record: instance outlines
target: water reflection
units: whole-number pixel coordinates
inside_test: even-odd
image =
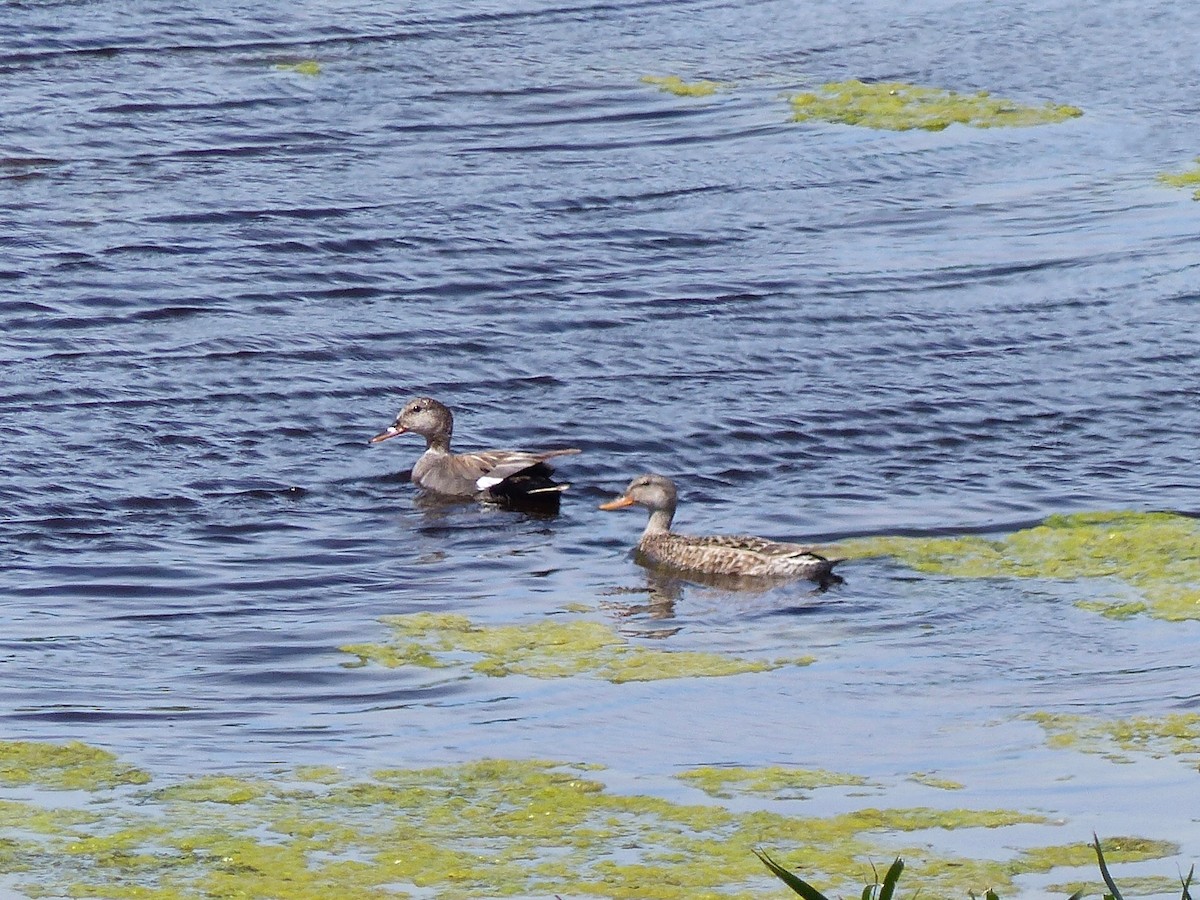
[[[681,626],[670,628],[659,627],[644,630],[635,627],[631,620],[642,618],[656,622],[662,622],[674,619],[676,614],[675,604],[683,595],[682,584],[668,581],[657,583],[655,579],[649,579],[645,588],[619,588],[606,592],[604,596],[611,597],[618,595],[633,595],[646,598],[640,602],[607,599],[600,602],[599,608],[618,619],[620,630],[624,633],[657,638],[668,637],[679,632]]]
[[[620,620],[624,631],[646,637],[662,638],[678,633],[682,628],[665,629],[660,626],[642,631],[633,629],[629,623],[639,619],[659,623],[675,619],[678,605],[691,592],[722,605],[743,608],[745,598],[778,598],[770,607],[776,611],[782,609],[813,610],[812,605],[794,606],[799,596],[810,600],[821,597],[840,585],[812,585],[795,578],[772,577],[762,578],[691,573],[684,574],[650,564],[642,555],[634,550],[633,557],[643,568],[644,586],[616,588],[606,592],[599,608]],[[639,601],[623,601],[610,598],[622,595],[636,596],[643,599]]]
[[[534,520],[553,520],[561,513],[561,492],[551,492],[528,495],[518,494],[475,498],[450,496],[413,487],[413,506],[421,513],[427,527],[440,525],[452,518],[454,514],[468,507],[479,506],[489,509],[519,514]]]

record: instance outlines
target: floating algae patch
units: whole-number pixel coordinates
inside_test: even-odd
[[[935,789],[952,791],[965,789],[965,785],[959,782],[953,780],[942,778],[931,773],[913,773],[908,779],[912,781]]]
[[[1104,512],[1051,516],[1041,524],[994,541],[977,536],[927,538],[882,536],[848,540],[835,548],[839,554],[857,557],[890,556],[920,572],[968,578],[1019,577],[1055,579],[1118,578],[1136,590],[1144,603],[1088,601],[1079,605],[1119,619],[1144,611],[1157,618],[1171,620],[1200,619],[1200,521],[1171,513]]]
[[[714,94],[721,85],[716,82],[705,80],[686,82],[678,76],[656,76],[648,75],[641,78],[641,82],[657,86],[660,90],[680,96],[700,97]]]
[[[1101,842],[1105,860],[1110,863],[1135,862],[1162,858],[1177,855],[1180,851],[1179,845],[1173,842],[1125,836],[1127,837],[1105,837]],[[1096,862],[1096,851],[1091,843],[1079,842],[1060,846],[1028,849],[1024,853],[1026,860],[1037,870],[1047,870],[1063,866],[1094,866]]]
[[[373,662],[390,667],[413,665],[437,669],[469,661],[472,671],[494,677],[518,674],[538,678],[560,678],[586,674],[616,683],[691,677],[713,677],[771,670],[789,665],[806,665],[813,661],[812,657],[770,660],[738,657],[706,652],[671,651],[634,645],[604,624],[583,619],[544,621],[529,625],[484,626],[458,614],[420,613],[385,617],[381,620],[393,630],[393,641],[382,644],[359,644],[343,646],[342,651],[358,656],[361,664]]]
[[[1023,850],[1011,862],[1012,868],[1020,870],[1016,874],[1045,874],[1062,867],[1085,867],[1095,874],[1095,880],[1045,886],[1036,891],[1036,895],[1066,898],[1080,890],[1080,895],[1109,897],[1096,866],[1096,852],[1089,844],[1078,843]],[[1106,862],[1115,869],[1121,864],[1166,858],[1178,854],[1179,846],[1171,842],[1134,838],[1116,838],[1111,856],[1108,840],[1102,841]],[[1174,882],[1157,877],[1131,878],[1117,872],[1117,877],[1122,894],[1130,897],[1158,893],[1170,893],[1171,884],[1177,894],[1181,883],[1177,878]],[[923,878],[943,875],[945,865],[956,865],[953,861],[934,860],[929,866],[918,869],[914,865],[910,868],[916,888],[924,887]],[[962,864],[972,873],[971,880],[978,883],[987,878],[989,868],[969,859]],[[896,852],[907,862],[913,857],[913,850],[902,848]],[[993,885],[1000,897],[1009,897],[1009,889]],[[974,897],[978,894],[973,890],[968,896]],[[990,890],[986,896],[996,896]],[[1117,849],[1118,842],[1125,849]]]
[[[1039,106],[1029,106],[992,96],[986,91],[964,94],[947,90],[895,82],[872,83],[850,80],[821,85],[816,91],[793,95],[789,98],[795,121],[820,121],[888,130],[920,129],[936,131],[955,123],[979,128],[1032,126],[1060,122],[1083,115],[1077,107],[1049,103]]]
[[[485,760],[456,766],[389,770],[341,778],[323,770],[320,782],[304,781],[300,773],[277,772],[268,777],[221,776],[220,791],[210,777],[143,794],[125,806],[98,790],[89,819],[71,818],[37,835],[8,820],[0,824],[0,848],[7,873],[25,895],[121,898],[264,897],[292,900],[421,896],[449,900],[474,897],[525,896],[739,900],[769,896],[778,887],[751,852],[755,846],[768,846],[784,860],[802,858],[806,870],[844,890],[860,887],[873,862],[893,856],[897,835],[940,829],[997,828],[1023,823],[1047,823],[1043,817],[1009,810],[863,809],[823,818],[754,811],[734,812],[713,804],[679,804],[657,797],[611,793],[599,778],[600,767],[539,760]],[[922,834],[920,846],[903,851],[921,877],[923,890],[935,896],[965,896],[968,890],[1010,887],[1015,874],[1037,870],[1043,862],[1020,855],[1006,861],[978,861],[934,852]],[[759,775],[743,769],[747,782],[777,780],[769,768]]]
[[[1134,754],[1146,754],[1158,758],[1175,755],[1193,763],[1200,761],[1200,713],[1173,714],[1156,718],[1148,717],[1108,720],[1080,715],[1039,712],[1028,716],[1046,731],[1048,744],[1053,747],[1101,755],[1115,762],[1132,763]]]
[[[1125,875],[1117,875],[1118,886],[1123,897],[1155,897],[1180,895],[1182,882],[1179,877],[1155,876],[1132,877]],[[1098,876],[1094,881],[1081,881],[1052,884],[1045,886],[1045,894],[1067,898],[1077,892],[1081,895],[1107,897],[1111,895]]]
[[[260,798],[267,791],[263,785],[240,778],[221,776],[206,776],[185,783],[164,788],[156,792],[156,797],[161,800],[231,804],[242,804]]]
[[[728,798],[738,794],[749,794],[782,798],[802,798],[816,788],[838,786],[866,786],[872,784],[861,776],[832,772],[826,770],[771,766],[760,768],[728,767],[698,767],[681,772],[676,776],[714,797]]]
[[[1091,881],[1078,881],[1047,885],[1043,890],[1047,895],[1067,897],[1078,892],[1088,895],[1110,896],[1096,868],[1096,850],[1092,844],[1080,842],[1056,847],[1033,848],[1024,852],[1024,856],[1033,870],[1048,872],[1060,867],[1084,867],[1096,874]],[[1111,837],[1100,840],[1106,863],[1114,868],[1123,863],[1133,863],[1173,856],[1179,854],[1179,845],[1174,842],[1133,837]],[[1180,881],[1158,876],[1129,877],[1118,872],[1116,876],[1122,894],[1129,897],[1166,894],[1179,891]]]
[[[1179,173],[1162,173],[1157,178],[1162,182],[1173,187],[1190,188],[1194,189],[1193,199],[1200,200],[1200,157],[1198,157],[1193,168]]]
[[[121,784],[144,784],[150,780],[149,774],[121,762],[112,753],[78,742],[53,744],[25,741],[0,741],[0,784],[13,785],[32,785],[53,789],[90,789],[112,787]]]
[[[1117,620],[1123,620],[1133,618],[1150,610],[1147,604],[1141,601],[1119,601],[1091,600],[1089,601],[1076,601],[1075,606],[1086,611],[1096,612],[1105,617]]]
[[[278,63],[274,66],[276,70],[293,72],[299,74],[309,76],[316,76],[320,74],[321,70],[321,66],[317,61],[309,59],[296,62]]]
[[[337,767],[325,765],[308,765],[297,767],[293,772],[293,777],[302,782],[332,783],[340,779],[342,773]]]
[[[33,805],[27,802],[3,800],[0,803],[0,829],[20,829],[30,832],[53,833],[60,832],[80,824],[88,824],[97,821],[98,815],[92,812],[75,809],[49,809]]]

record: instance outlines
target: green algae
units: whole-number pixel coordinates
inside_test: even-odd
[[[1096,612],[1105,617],[1120,621],[1133,618],[1137,616],[1150,611],[1150,607],[1142,601],[1114,601],[1092,600],[1090,601],[1078,601],[1074,604],[1079,609]]]
[[[923,785],[941,790],[953,791],[965,789],[965,785],[956,781],[939,777],[930,773],[913,773],[908,779]]]
[[[1119,619],[1138,613],[1142,603],[1148,615],[1167,620],[1200,619],[1200,521],[1172,513],[1100,512],[1052,516],[1036,527],[1018,531],[996,541],[973,535],[937,538],[886,536],[848,540],[833,548],[838,554],[855,557],[888,556],[920,572],[966,578],[1012,577],[1057,579],[1116,578],[1138,591],[1140,601],[1086,601],[1082,606]]]
[[[1200,157],[1198,157],[1193,168],[1182,172],[1174,173],[1162,173],[1158,176],[1158,180],[1163,183],[1174,187],[1189,188],[1194,188],[1193,199],[1200,200]]]
[[[341,773],[337,767],[325,765],[306,765],[297,767],[292,774],[295,779],[302,782],[332,783],[340,779]]]
[[[1171,714],[1161,717],[1135,717],[1124,719],[1108,720],[1074,714],[1039,712],[1028,715],[1029,719],[1038,723],[1047,732],[1047,744],[1052,747],[1100,755],[1115,762],[1130,763],[1134,761],[1133,754],[1146,754],[1156,758],[1175,756],[1194,763],[1200,761],[1200,713]]]
[[[0,828],[0,858],[7,873],[18,872],[26,896],[133,898],[237,897],[311,900],[413,895],[436,898],[564,895],[614,898],[744,900],[766,896],[775,883],[753,858],[752,847],[768,844],[782,855],[802,858],[807,870],[847,890],[860,884],[872,861],[893,856],[895,836],[939,829],[1000,828],[1023,823],[1049,824],[1044,817],[1015,811],[929,808],[859,809],[826,818],[759,810],[736,812],[713,804],[681,804],[658,797],[614,793],[600,780],[601,767],[544,760],[483,760],[462,765],[378,771],[369,776],[340,776],[336,770],[277,772],[269,777],[208,776],[143,793],[135,805],[110,804],[98,788],[91,819],[66,818],[59,829],[33,835],[16,823]],[[1016,875],[1046,868],[1048,856],[1026,853],[1004,861],[973,860],[938,853],[923,843],[903,851],[920,868],[925,892],[958,896],[989,886],[1004,890]],[[739,785],[856,784],[862,779],[825,772],[772,768],[729,770]],[[18,803],[31,815],[38,806]]]
[[[317,61],[309,59],[300,61],[284,63],[279,63],[274,66],[276,70],[293,72],[299,74],[309,76],[316,76],[320,74],[321,70],[321,66]]]
[[[1104,852],[1100,864],[1101,869],[1123,863],[1134,863],[1179,854],[1179,845],[1174,842],[1133,837],[1113,837],[1100,841]],[[1096,844],[1081,842],[1054,847],[1037,848],[1025,851],[1024,855],[1035,871],[1049,872],[1060,867],[1094,867],[1100,852]],[[1139,877],[1119,877],[1121,895],[1136,896],[1170,893],[1179,889],[1183,881],[1151,875]],[[1113,896],[1101,881],[1102,874],[1098,873],[1092,881],[1077,881],[1047,885],[1044,889],[1048,894],[1062,896],[1098,894],[1104,897]]]
[[[617,683],[693,677],[716,677],[773,670],[787,665],[807,665],[814,661],[812,657],[768,660],[692,651],[671,651],[634,645],[602,623],[579,619],[544,621],[532,624],[484,626],[458,614],[418,613],[381,619],[393,632],[392,642],[345,645],[341,650],[359,657],[358,665],[372,662],[388,667],[415,666],[440,669],[467,662],[475,673],[495,677],[518,675],[546,679],[588,675]]]
[[[1125,836],[1103,838],[1102,845],[1105,860],[1109,863],[1136,862],[1173,856],[1180,852],[1180,846],[1173,842]],[[1095,846],[1088,842],[1079,842],[1071,844],[1025,850],[1024,857],[1033,869],[1039,871],[1049,871],[1054,868],[1068,866],[1093,866],[1097,860]]]
[[[861,776],[838,773],[820,769],[807,769],[777,766],[760,768],[728,767],[698,767],[679,773],[677,777],[716,798],[728,798],[738,794],[747,794],[778,797],[802,797],[816,788],[838,786],[865,786],[871,783]]]
[[[1180,894],[1181,882],[1179,878],[1151,875],[1140,877],[1121,877],[1119,886],[1123,897],[1166,896],[1175,896]],[[1096,895],[1100,897],[1111,896],[1099,877],[1093,881],[1081,881],[1051,884],[1044,889],[1047,894],[1066,898],[1078,891],[1086,895]]]
[[[872,83],[850,80],[821,85],[817,90],[793,95],[789,98],[795,121],[819,121],[888,130],[922,129],[936,131],[957,123],[979,128],[1002,127],[1023,127],[1061,122],[1083,114],[1077,107],[1049,103],[1039,106],[1031,106],[993,97],[986,91],[965,94],[947,90],[895,82]]]
[[[242,779],[223,776],[206,776],[186,783],[165,788],[156,792],[157,799],[194,803],[242,804],[257,799],[266,792],[266,788],[259,784]]]
[[[564,612],[570,612],[584,614],[591,612],[594,608],[586,603],[578,602],[570,602],[561,605],[560,610]]]
[[[0,783],[8,785],[33,785],[54,789],[82,789],[87,790],[124,784],[144,784],[150,780],[149,774],[121,762],[111,753],[76,741],[63,744],[53,744],[25,741],[0,741]]]
[[[0,829],[19,828],[29,832],[42,833],[52,833],[63,832],[78,825],[95,823],[98,819],[98,815],[87,811],[72,809],[48,809],[40,807],[32,807],[27,803],[0,799]]]
[[[658,76],[646,75],[641,78],[641,82],[657,86],[660,90],[680,96],[699,97],[712,95],[721,87],[720,83],[706,80],[691,82],[686,82],[678,76]]]

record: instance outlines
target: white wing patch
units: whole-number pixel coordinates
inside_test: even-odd
[[[505,478],[499,478],[485,475],[476,480],[476,488],[480,490],[486,490],[503,482]]]

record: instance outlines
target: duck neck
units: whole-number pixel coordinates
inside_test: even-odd
[[[667,507],[653,509],[643,534],[643,538],[669,533],[674,513],[674,507]]]
[[[427,443],[427,453],[433,453],[446,455],[450,455],[450,447],[451,435],[448,433],[434,433],[425,435]]]

